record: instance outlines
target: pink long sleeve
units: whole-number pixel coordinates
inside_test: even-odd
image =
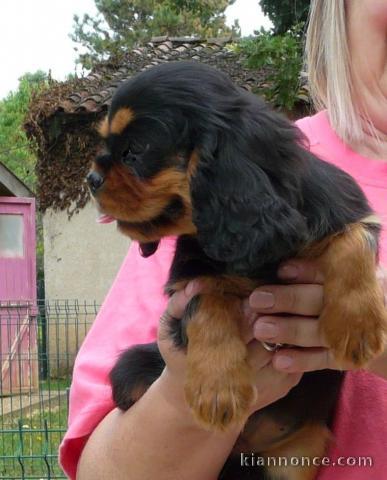
[[[159,317],[163,313],[167,300],[163,293],[163,286],[166,281],[174,250],[175,239],[170,238],[162,241],[156,254],[147,259],[141,258],[137,242],[133,242],[121,268],[77,356],[74,368],[70,397],[69,427],[60,448],[60,460],[62,467],[71,479],[75,479],[77,465],[82,449],[90,434],[106,414],[114,408],[108,379],[108,375],[120,352],[134,344],[147,343],[155,340]]]

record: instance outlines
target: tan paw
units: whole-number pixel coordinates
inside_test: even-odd
[[[194,414],[198,422],[206,428],[217,430],[225,430],[229,426],[240,422],[246,420],[250,408],[255,398],[256,394],[255,388],[252,379],[250,369],[245,363],[238,368],[234,368],[230,371],[214,371],[208,376],[208,368],[206,368],[207,375],[196,368],[190,369],[185,388],[186,399]]]
[[[385,337],[387,330],[387,315],[386,310],[379,298],[373,299],[367,298],[362,302],[359,295],[352,294],[347,296],[344,300],[325,307],[320,319],[323,334],[336,359],[344,368],[348,367],[348,364],[356,367],[362,367],[382,352],[385,346]]]

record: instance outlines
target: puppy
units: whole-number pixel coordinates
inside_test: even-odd
[[[186,351],[187,361],[185,395],[195,417],[206,428],[223,429],[244,418],[255,396],[255,381],[239,328],[242,301],[259,285],[278,282],[275,273],[280,262],[295,257],[316,259],[324,276],[324,307],[320,318],[321,332],[340,365],[361,367],[382,351],[387,320],[381,292],[375,275],[380,225],[361,190],[349,175],[309,153],[299,130],[255,96],[235,86],[224,73],[199,63],[171,62],[147,70],[121,85],[114,96],[108,115],[99,128],[106,145],[106,152],[97,158],[88,177],[88,183],[105,221],[116,219],[119,230],[140,243],[143,255],[148,256],[156,251],[160,239],[165,236],[179,236],[166,290],[169,296],[195,278],[200,278],[207,292],[192,298],[182,321],[171,322],[171,335],[176,345]],[[241,467],[238,452],[257,452],[261,457],[323,456],[329,435],[328,429],[343,373],[335,371],[320,371],[304,375],[299,384],[284,398],[255,413],[249,420],[221,474],[222,479],[263,478],[293,480],[314,479],[315,467],[304,468],[269,466],[261,469]],[[127,409],[161,373],[164,365],[156,344],[134,347],[123,354],[111,374],[114,399],[119,407]]]

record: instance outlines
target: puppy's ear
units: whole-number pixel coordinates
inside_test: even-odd
[[[253,155],[245,154],[238,148],[237,142],[226,140],[214,142],[212,138],[211,147],[205,146],[199,153],[197,162],[190,183],[193,212],[193,221],[198,231],[198,239],[205,252],[210,258],[231,263],[234,272],[241,274],[250,274],[262,265],[277,262],[296,253],[307,237],[307,227],[305,219],[297,209],[293,187],[287,199],[286,188],[278,186],[278,179],[272,180],[259,165],[259,151]]]
[[[141,254],[144,258],[146,258],[152,255],[157,251],[159,243],[159,241],[154,241],[156,242],[152,242],[140,243],[139,246]]]

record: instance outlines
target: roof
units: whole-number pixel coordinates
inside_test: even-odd
[[[16,176],[2,163],[0,161],[0,196],[5,196],[28,197],[34,197],[33,192]]]
[[[265,82],[265,70],[250,70],[244,64],[244,57],[234,48],[230,37],[204,40],[199,38],[175,37],[157,37],[145,45],[134,49],[119,57],[108,60],[96,66],[87,77],[61,83],[53,82],[49,89],[39,94],[33,99],[25,126],[27,134],[36,143],[38,160],[37,167],[39,204],[42,211],[50,207],[61,210],[66,209],[71,214],[84,206],[90,198],[84,179],[91,161],[100,147],[101,141],[94,128],[107,111],[113,95],[118,85],[142,70],[164,62],[179,60],[193,60],[211,65],[227,73],[235,83],[249,90],[258,90]]]
[[[73,114],[92,113],[98,113],[108,109],[113,94],[118,85],[140,71],[158,64],[170,61],[183,60],[193,60],[212,65],[228,73],[234,82],[247,89],[259,88],[265,80],[264,72],[251,70],[246,67],[240,54],[230,47],[231,37],[227,37],[204,40],[200,38],[182,37],[165,37],[152,37],[152,41],[141,47],[135,48],[124,55],[97,65],[87,77],[80,80],[78,88],[59,100],[50,114],[61,113]]]

